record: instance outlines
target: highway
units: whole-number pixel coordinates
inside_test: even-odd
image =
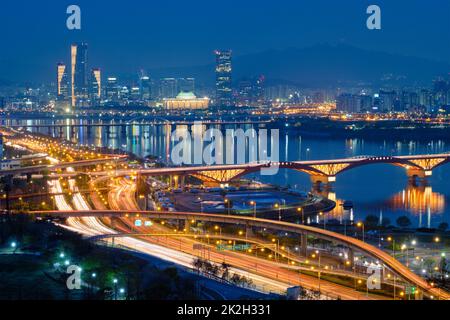
[[[379,260],[404,279],[412,283],[427,293],[435,297],[439,297],[446,300],[450,299],[450,294],[433,287],[422,278],[414,273],[390,255],[379,249],[362,241],[333,232],[308,226],[278,221],[251,218],[247,217],[207,214],[187,212],[163,212],[128,210],[103,210],[99,211],[92,211],[87,214],[82,212],[34,212],[33,214],[53,216],[54,215],[62,216],[67,214],[79,217],[82,217],[87,215],[97,217],[118,217],[125,218],[129,215],[138,214],[139,216],[157,220],[162,220],[173,219],[202,221],[216,223],[229,223],[244,226],[248,224],[255,227],[274,229],[287,232],[312,234],[331,241],[338,242],[365,253]]]
[[[113,161],[122,161],[126,160],[127,156],[114,156],[116,157],[111,157],[100,159],[95,159],[75,161],[66,163],[62,163],[47,165],[43,165],[24,167],[19,168],[15,169],[4,170],[0,170],[0,176],[8,175],[27,174],[62,169],[72,167],[72,168],[77,167],[83,167],[95,165],[105,163],[110,163]]]
[[[367,296],[350,288],[325,281],[319,281],[317,278],[299,273],[288,269],[295,269],[284,264],[264,259],[258,258],[237,252],[229,252],[217,251],[215,245],[207,245],[192,239],[180,238],[160,237],[162,238],[148,237],[141,237],[146,241],[165,246],[189,254],[193,257],[198,256],[202,256],[208,260],[219,264],[225,262],[241,270],[245,270],[254,274],[278,281],[282,281],[286,287],[297,285],[301,285],[306,288],[312,290],[317,290],[320,288],[322,292],[334,297],[339,297],[342,299],[355,299],[359,300],[374,299],[386,299],[386,297],[381,297],[373,295]],[[134,199],[135,184],[121,178],[109,194],[108,201],[112,208],[128,208],[128,213],[131,210],[135,212],[138,207]],[[121,230],[124,232],[136,231],[141,232],[147,231],[166,233],[173,231],[161,225],[155,225],[150,228],[140,227],[136,227],[131,220],[122,216],[121,222],[127,226]],[[195,250],[193,245],[199,245],[205,249],[202,250]],[[240,239],[245,242],[245,237]]]

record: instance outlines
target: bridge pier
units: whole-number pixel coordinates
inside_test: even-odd
[[[322,189],[322,185],[326,187],[324,188],[328,190],[332,189],[334,181],[335,182],[336,182],[336,178],[335,176],[315,175],[311,175],[311,181],[314,189],[318,191],[320,191]]]
[[[433,173],[432,170],[426,170],[415,168],[410,168],[406,170],[408,171],[407,172],[409,184],[410,183],[414,185],[418,182],[427,186],[428,182],[427,178],[432,176]]]
[[[76,130],[75,126],[70,126],[71,137],[73,138],[74,136],[75,138]]]

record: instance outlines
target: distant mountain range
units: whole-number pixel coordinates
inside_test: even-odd
[[[233,62],[234,80],[250,76],[265,75],[267,79],[277,82],[288,82],[307,87],[317,87],[354,85],[363,83],[367,85],[393,84],[404,85],[430,85],[433,78],[450,72],[450,64],[421,58],[366,50],[352,46],[342,44],[336,45],[322,44],[304,48],[291,48],[283,50],[271,50],[255,54],[236,56]],[[192,76],[205,85],[214,85],[214,64],[200,66],[158,69],[150,70],[152,77],[175,77]]]

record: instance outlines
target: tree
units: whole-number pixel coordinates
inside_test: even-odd
[[[410,226],[411,224],[411,223],[410,219],[406,216],[400,216],[396,221],[397,225],[401,227],[402,228],[406,228]]]
[[[438,229],[443,232],[444,232],[449,228],[449,224],[445,222],[443,222],[439,224]]]
[[[226,264],[228,263],[223,262],[221,266],[222,272],[222,279],[227,280],[228,280],[229,276],[229,271],[230,265]]]
[[[425,269],[430,273],[432,273],[434,268],[433,268],[435,264],[435,261],[433,259],[429,258],[427,258],[423,263]]]
[[[372,228],[376,228],[378,226],[379,222],[379,218],[377,216],[373,215],[368,215],[365,219],[364,223],[365,225],[368,229]]]
[[[202,270],[204,262],[199,258],[195,259],[194,259],[193,263],[193,267],[199,272]]]
[[[386,217],[382,219],[382,225],[383,227],[387,227],[391,224],[391,220],[388,218]]]

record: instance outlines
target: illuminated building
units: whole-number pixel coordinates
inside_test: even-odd
[[[88,67],[87,63],[88,49],[87,44],[83,43],[78,44],[73,44],[71,47],[71,102],[72,108],[83,104],[83,101],[87,100],[88,96]]]
[[[358,113],[361,111],[361,107],[360,98],[358,95],[348,94],[345,93],[340,95],[337,98],[336,108],[338,112],[353,113]]]
[[[117,78],[115,77],[108,77],[105,90],[105,96],[109,103],[110,102],[117,102],[119,99],[119,91],[120,89],[117,83]]]
[[[0,160],[4,159],[3,158],[3,137],[1,133],[0,134]]]
[[[165,78],[160,80],[160,97],[163,99],[171,98],[175,98],[177,94],[177,82],[175,78]]]
[[[68,95],[68,79],[66,69],[66,65],[62,63],[58,63],[57,66],[57,96],[58,98],[67,99]]]
[[[386,91],[380,90],[379,96],[381,101],[381,104],[382,112],[391,112],[395,110],[395,104],[397,97],[397,93],[394,91]]]
[[[141,98],[143,101],[147,101],[151,100],[152,97],[151,82],[150,78],[147,76],[142,76],[140,79],[140,90]]]
[[[191,92],[182,92],[175,98],[168,98],[163,100],[164,106],[167,110],[177,110],[175,109],[186,110],[188,109],[193,110],[201,110],[208,109],[209,105],[209,98],[198,98]]]
[[[99,68],[95,68],[91,70],[91,77],[90,96],[92,103],[97,103],[100,101],[101,97],[102,89],[101,70]]]
[[[232,50],[223,51],[215,50],[216,60],[216,106],[229,106],[233,105],[232,88]]]
[[[62,63],[57,63],[57,92],[55,104],[55,109],[60,112],[66,112],[70,111],[69,98],[69,84],[66,65]]]

